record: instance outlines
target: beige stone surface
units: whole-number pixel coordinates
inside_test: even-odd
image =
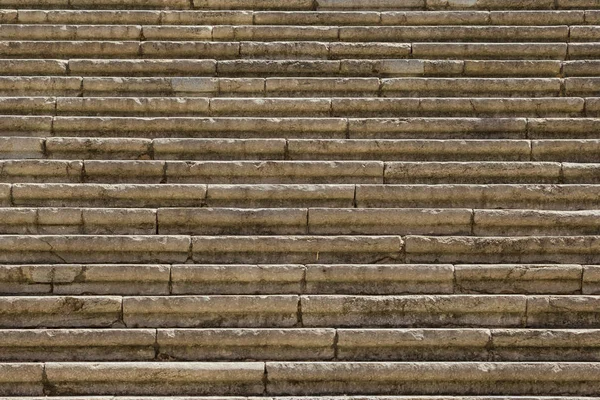
[[[175,358],[179,360],[243,360],[249,359],[260,360],[328,360],[334,356],[333,346],[334,342],[335,330],[331,329],[171,329],[159,329],[157,341],[160,349],[159,358]]]
[[[3,182],[15,183],[20,182],[43,183],[82,182],[83,163],[79,161],[38,160],[25,160],[17,159],[15,160],[0,160],[0,180]]]
[[[437,58],[462,59],[496,59],[519,60],[531,59],[536,60],[550,59],[553,60],[565,60],[567,56],[567,43],[512,43],[508,44],[504,43],[414,43],[412,46],[414,57],[430,59]]]
[[[405,95],[416,97],[431,95],[441,96],[465,97],[476,95],[487,97],[500,97],[509,94],[513,97],[533,96],[544,97],[559,96],[561,80],[550,78],[465,78],[461,79],[443,78],[390,78],[382,80],[382,93],[386,96],[393,97],[399,95]]]
[[[217,235],[278,235],[301,234],[307,233],[307,228],[308,209],[248,209],[210,208],[194,209],[170,208],[159,210],[157,215],[158,233],[163,234]]]
[[[195,160],[253,160],[262,159],[271,160],[284,159],[286,151],[286,139],[178,139],[167,138],[163,139],[155,139],[152,143],[155,159]]]
[[[586,211],[557,211],[525,210],[475,210],[473,231],[476,236],[516,236],[539,235],[549,236],[572,235],[594,235],[599,233],[600,213],[592,210]]]
[[[276,295],[262,296],[240,295],[234,296],[217,295],[209,296],[144,297],[140,296],[123,298],[123,320],[127,327],[135,328],[142,327],[168,327],[172,328],[181,327],[197,328],[238,327],[263,327],[267,328],[284,327],[292,327],[297,325],[298,296],[292,295]]]
[[[416,327],[517,327],[524,325],[526,313],[526,297],[510,295],[483,296],[479,295],[421,295],[387,296],[310,295],[301,297],[302,309],[302,321],[306,327],[354,327],[359,326],[367,328]]]
[[[582,267],[578,265],[540,265],[516,264],[484,265],[478,264],[468,265],[455,265],[455,289],[457,293],[504,294],[522,294],[526,293],[537,294],[578,294],[582,287]]]
[[[105,329],[7,329],[1,330],[0,349],[0,360],[25,362],[34,361],[84,361],[88,360],[99,361],[125,361],[132,360],[141,361],[154,359],[155,353],[154,346],[156,339],[156,330]]]
[[[308,214],[308,232],[312,234],[324,235],[349,234],[376,234],[381,235],[432,234],[440,235],[457,234],[467,234],[471,232],[471,222],[472,214],[471,210],[459,209],[454,210],[424,209],[309,209]]]
[[[130,159],[147,159],[150,157],[152,141],[147,139],[111,138],[78,138],[52,137],[46,139],[44,143],[45,147],[45,152],[49,158],[60,159],[71,159],[75,158],[88,159],[100,159],[104,160],[111,159],[119,160]]]
[[[38,138],[14,137],[0,137],[0,159],[13,159],[42,158],[44,153],[43,140]]]
[[[565,328],[575,326],[578,328],[598,328],[599,324],[599,317],[597,312],[599,300],[597,296],[536,296],[528,299],[527,318],[527,326],[535,328]]]
[[[583,266],[582,292],[583,294],[594,295],[600,293],[600,266],[596,265]]]
[[[217,62],[214,60],[171,60],[167,59],[161,60],[153,60],[149,59],[141,60],[112,59],[108,60],[96,59],[73,59],[68,62],[69,69],[72,74],[87,76],[194,76],[200,74],[211,76],[215,74]]]
[[[316,264],[306,266],[306,284],[305,293],[314,294],[352,294],[371,295],[394,294],[446,293],[450,294],[454,292],[454,269],[452,265],[413,265],[409,264],[397,265],[362,265],[350,264],[344,265],[336,264],[330,265]]]
[[[600,162],[600,139],[584,139],[576,140],[562,139],[560,140],[538,140],[532,141],[532,156],[533,160],[546,161],[577,162],[584,163],[596,163]]]
[[[300,293],[303,289],[303,283],[305,272],[305,267],[301,265],[256,265],[238,264],[236,265],[173,265],[171,269],[171,288],[173,294],[279,294]]]
[[[562,264],[585,263],[598,263],[598,236],[552,236],[546,237],[538,236],[494,237],[443,237],[407,236],[406,241],[406,256],[407,262],[427,262],[490,263],[557,263]]]
[[[281,263],[309,263],[324,262],[328,263],[345,262],[378,263],[389,261],[393,263],[402,261],[403,238],[396,236],[195,236],[193,240],[192,248],[194,263],[209,263],[213,262],[231,264],[247,262],[268,264]]]

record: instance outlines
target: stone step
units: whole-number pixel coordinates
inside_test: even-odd
[[[242,263],[348,263],[440,263],[530,263],[599,264],[600,236],[516,236],[512,237],[434,236],[319,236],[315,235],[275,236],[201,236],[129,235],[2,235],[0,239],[0,262],[13,263],[17,260],[21,263],[137,263],[143,262],[180,263],[186,262],[235,264]]]
[[[425,394],[448,393],[455,395],[491,394],[500,395],[592,395],[598,387],[597,363],[476,362],[367,362],[361,363],[333,362],[255,362],[233,363],[131,362],[121,363],[47,362],[43,363],[2,363],[0,368],[6,372],[2,390],[6,395],[41,395],[45,390],[54,396],[83,394],[104,395],[157,395],[170,396],[195,394],[210,395],[260,395],[265,392],[271,395],[300,395],[313,394],[326,395],[347,393],[358,394]],[[148,377],[161,376],[161,385],[149,383]],[[502,386],[496,385],[497,381],[505,382]],[[460,379],[455,379],[458,372]]]
[[[328,161],[149,161],[95,160],[76,161],[30,160],[0,160],[0,183],[97,183],[116,184],[120,183],[139,184],[143,183],[156,184],[345,184],[552,184],[590,184],[599,183],[600,163],[587,164],[547,162],[434,162]],[[591,148],[587,161],[600,161]]]
[[[580,98],[576,97],[510,98],[422,98],[336,97],[308,98],[304,97],[228,98],[188,97],[6,97],[0,97],[0,113],[6,115],[15,114],[103,116],[137,116],[141,117],[156,116],[208,116],[309,117],[399,117],[403,116],[448,117],[569,117],[600,116],[600,97]],[[332,83],[331,94],[342,93],[339,88],[356,83],[347,81]],[[300,82],[303,92],[294,94],[307,95],[311,87]],[[316,82],[315,86],[329,86],[329,82]],[[357,94],[349,91],[344,95],[352,96]],[[485,82],[477,87],[484,90]],[[456,85],[458,93],[461,85]],[[457,95],[467,95],[464,91]],[[375,89],[370,94],[377,94]],[[128,90],[126,85],[121,89]],[[355,82],[359,85],[364,82]]]
[[[437,294],[538,294],[571,295],[575,294],[594,295],[600,294],[600,265],[559,264],[392,264],[362,265],[358,264],[258,265],[241,264],[225,265],[203,265],[185,264],[177,265],[129,264],[34,264],[30,265],[0,265],[0,294],[13,296],[54,295],[223,295],[317,294],[376,295]]]
[[[125,117],[79,117],[21,116],[1,115],[0,120],[0,131],[5,136],[63,137],[122,138],[164,138],[166,134],[171,138],[247,138],[336,139],[583,139],[597,139],[600,132],[599,118],[424,118],[420,117],[396,118],[291,118],[225,117],[205,118],[183,117],[157,117],[147,118]]]
[[[596,59],[600,53],[600,44],[593,42],[583,43],[545,42],[514,43],[472,42],[467,43],[453,42],[424,42],[420,41],[392,42],[335,42],[313,41],[271,41],[267,42],[253,41],[123,41],[80,40],[76,41],[0,41],[0,58],[5,59],[21,58],[26,59],[83,58],[124,58],[171,59],[175,58],[188,59],[212,59],[225,60],[248,59],[270,59],[291,60],[296,59],[317,60],[366,59],[390,59],[413,58],[417,59],[486,60],[579,60]]]
[[[559,140],[532,140],[496,139],[478,140],[374,139],[211,139],[139,139],[117,138],[81,138],[59,137],[54,138],[2,137],[0,141],[0,160],[50,159],[57,160],[181,160],[185,161],[200,160],[238,160],[336,160],[431,161],[542,161],[563,162],[563,179],[572,179],[576,176],[567,171],[583,173],[583,168],[594,172],[594,165],[573,164],[568,161],[587,162],[598,162],[597,154],[599,139]]]
[[[50,7],[54,9],[170,9],[240,9],[295,10],[301,11],[322,10],[407,10],[415,9],[436,10],[456,9],[461,10],[479,9],[486,10],[526,10],[530,9],[539,10],[599,8],[596,0],[530,0],[516,2],[512,0],[474,0],[470,1],[458,0],[409,0],[399,3],[395,0],[378,0],[373,3],[365,4],[358,0],[293,0],[283,3],[272,0],[254,0],[250,2],[243,0],[138,0],[131,2],[124,2],[120,0],[104,0],[100,1],[84,0],[3,0],[0,4],[3,8],[11,7],[30,8],[41,8]]]
[[[251,185],[147,184],[35,184],[20,183],[16,184],[0,184],[0,206],[39,207],[98,207],[107,208],[130,207],[231,207],[254,208],[305,207],[366,208],[473,208],[477,209],[502,208],[522,209],[575,210],[598,209],[600,186],[575,184],[567,185],[529,184],[497,185],[356,185],[293,185],[287,184]]]
[[[297,328],[285,329],[247,329],[29,329],[0,329],[0,361],[5,362],[100,361],[231,361],[259,360],[270,361],[328,361],[332,360],[349,361],[493,361],[497,362],[524,361],[580,361],[597,362],[599,358],[600,336],[597,330],[539,329],[362,329]]]
[[[47,24],[142,25],[298,25],[306,26],[317,25],[359,26],[396,25],[412,26],[417,25],[484,25],[548,26],[557,25],[590,25],[597,24],[600,11],[591,9],[566,10],[470,11],[465,10],[407,11],[342,11],[338,10],[322,11],[271,11],[229,10],[127,10],[100,10],[84,9],[80,10],[54,9],[39,10],[21,9],[0,9],[0,17],[5,24]]]
[[[595,26],[578,25],[540,26],[463,26],[449,25],[427,26],[357,26],[340,27],[338,26],[250,25],[85,25],[13,24],[7,24],[0,27],[0,40],[23,41],[74,41],[91,40],[124,41],[137,40],[160,41],[164,40],[193,41],[309,41],[374,42],[425,41],[438,42],[442,41],[463,42],[594,42],[600,38],[600,30]]]
[[[465,209],[318,209],[299,208],[265,209],[216,208],[107,209],[91,208],[0,208],[0,234],[38,234],[141,235],[301,235],[306,234],[329,235],[369,235],[373,234],[402,235],[412,234],[441,235],[515,236],[535,235],[544,236],[567,235],[599,235],[600,212],[596,211],[475,210]]]

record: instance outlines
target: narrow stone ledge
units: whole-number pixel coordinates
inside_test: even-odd
[[[269,381],[267,389],[270,394],[279,395],[379,394],[410,395],[436,394],[441,392],[459,395],[538,395],[593,395],[600,385],[598,379],[600,366],[593,363],[493,363],[465,362],[447,363],[437,362],[415,363],[375,363],[371,362],[359,363],[297,363],[267,362]],[[499,381],[503,382],[503,386],[497,386]]]
[[[250,208],[273,207],[354,207],[354,199],[355,185],[287,185],[276,184],[272,185],[209,185],[206,202],[207,207],[245,207]]]
[[[5,396],[43,396],[43,373],[44,365],[40,363],[0,363],[0,395]]]
[[[242,327],[294,327],[297,323],[298,296],[290,295],[248,296],[229,296],[218,295],[214,296],[185,296],[163,297],[124,297],[123,311],[125,324],[129,327],[187,327],[191,328]]]
[[[0,118],[0,129],[3,133],[4,136],[17,136],[24,137],[33,136],[31,137],[40,136],[45,137],[50,135],[52,130],[52,124],[53,118],[50,116],[20,116],[2,115]]]
[[[528,131],[531,139],[563,139],[567,136],[570,140],[578,138],[583,139],[597,139],[600,132],[600,119],[588,118],[580,118],[576,119],[568,118],[530,118],[528,124]]]
[[[600,265],[590,265],[583,267],[583,285],[582,292],[583,294],[592,295],[600,294]]]
[[[522,296],[437,295],[425,296],[351,296],[311,295],[301,297],[304,326],[311,327],[329,326],[350,327],[478,327],[518,327],[524,324],[526,309],[526,298]]]
[[[251,236],[195,236],[192,243],[193,258],[196,263],[222,263],[231,264],[248,262],[265,264],[282,263],[307,263],[324,262],[328,263],[343,262],[381,263],[385,261],[402,262],[403,241],[401,237],[395,236]]]
[[[141,330],[141,329],[36,329],[31,330],[18,329],[0,330],[0,361],[84,361],[88,360],[97,361],[141,361],[145,360],[150,361],[155,358],[155,349],[156,331],[152,329]]]
[[[565,43],[454,43],[413,43],[413,57],[421,59],[466,59],[483,60],[487,59],[502,60],[543,60],[547,59],[554,60],[565,60],[567,57],[567,51],[568,45]]]
[[[529,361],[548,360],[576,362],[580,361],[596,362],[600,360],[600,331],[596,330],[571,329],[530,329],[508,330],[491,330],[493,359],[497,361]]]
[[[241,209],[219,208],[190,208],[184,209],[180,208],[158,209],[158,234],[219,235],[299,235],[307,232],[307,209]]]
[[[596,296],[535,296],[528,299],[527,322],[528,327],[539,328],[600,328],[600,316],[598,312],[600,305],[600,299]]]
[[[43,236],[8,236],[0,236],[0,262],[13,263],[17,260],[21,263],[125,263],[153,262],[180,263],[187,261],[190,245],[190,237],[184,236],[83,236],[75,235],[55,236],[51,235]]]
[[[424,185],[357,185],[357,203],[359,208],[382,207],[396,208],[400,207],[417,208],[427,207],[438,208],[465,208],[484,209],[505,208],[563,210],[597,209],[600,190],[599,185],[508,185],[468,185],[464,184],[450,185]]]
[[[369,360],[422,361],[431,360],[466,361],[480,360],[484,361],[488,359],[488,352],[486,348],[491,338],[490,331],[485,329],[338,329],[338,359],[362,361]]]
[[[310,209],[308,213],[309,234],[325,235],[329,234],[340,235],[351,235],[355,234],[368,235],[372,234],[383,235],[428,234],[436,235],[451,234],[470,234],[472,211],[464,209],[323,209]]]
[[[79,295],[83,294],[106,295],[114,294],[129,295],[139,294],[143,295],[162,294],[169,294],[169,267],[158,265],[103,265],[91,264],[79,265],[75,264],[35,265],[0,265],[0,293],[17,295],[36,294],[62,294]]]
[[[72,59],[68,61],[71,74],[82,76],[174,76],[213,76],[216,72],[216,60],[150,60],[146,59],[134,60],[124,60],[112,59],[108,60],[96,59]]]
[[[407,236],[406,241],[407,262],[443,262],[496,264],[501,263],[548,263],[575,264],[595,263],[599,262],[600,236],[558,236],[542,237],[538,236],[520,237],[487,237],[483,238],[463,237],[441,237]]]
[[[285,158],[286,139],[155,139],[153,143],[154,155],[156,159],[175,160],[282,160]]]
[[[186,162],[168,161],[166,175],[168,183],[249,184],[344,184],[355,183],[383,183],[384,163],[375,161],[263,161],[259,162],[243,161],[206,161]]]
[[[600,233],[598,227],[600,223],[600,212],[594,210],[578,211],[554,211],[532,210],[474,210],[474,234],[478,236],[523,236],[532,235],[547,236],[594,235]]]
[[[193,361],[198,360],[285,360],[331,360],[334,355],[333,347],[335,331],[331,329],[185,329],[177,329],[167,330],[159,329],[157,342],[160,347],[159,358],[164,359]]]
[[[400,119],[390,118],[378,118],[366,119],[349,119],[349,134],[352,139],[428,139],[481,139],[481,134],[488,138],[495,138],[523,139],[526,137],[527,119],[523,118],[489,118],[484,119],[478,118],[404,118]]]
[[[391,184],[488,184],[492,182],[496,184],[528,184],[559,183],[561,166],[557,163],[501,162],[392,162],[386,163],[385,182]]]
[[[290,159],[299,160],[305,159],[324,160],[370,160],[375,159],[385,161],[448,161],[485,159],[491,161],[529,161],[531,151],[529,142],[524,140],[469,140],[403,139],[399,140],[385,139],[355,139],[345,140],[309,139],[290,139],[288,146]],[[386,129],[382,121],[382,129]]]
[[[102,207],[165,207],[169,206],[180,207],[196,207],[204,205],[207,189],[207,185],[176,185],[168,184],[124,185],[80,184],[14,184],[12,190],[12,196],[14,204],[20,206],[63,207],[91,206]]]
[[[314,294],[354,294],[373,295],[384,294],[395,295],[399,294],[442,293],[454,293],[453,280],[453,266],[449,265],[308,265],[306,275],[306,286],[305,293]]]
[[[477,265],[455,265],[456,293],[503,294],[580,294],[581,288],[582,267],[578,265],[486,265],[475,264]]]
[[[172,283],[172,294],[188,294],[279,294],[300,293],[302,289],[302,282],[304,275],[305,267],[300,265],[173,265],[171,269]]]
[[[38,160],[0,160],[0,181],[4,182],[37,183],[62,183],[81,182],[83,167],[83,162],[79,161]]]
[[[110,327],[120,321],[122,297],[111,296],[97,297],[90,296],[74,297],[55,296],[51,297],[0,297],[0,328],[35,328],[41,326],[52,328],[77,328],[81,327],[92,328]]]
[[[534,160],[543,161],[564,161],[569,162],[592,163],[600,162],[600,157],[597,156],[600,154],[600,140],[587,139],[573,140],[564,139],[562,140],[536,140],[532,141],[532,156]]]
[[[134,160],[139,159],[149,159],[152,141],[147,139],[109,138],[73,138],[58,137],[54,138],[47,138],[45,142],[45,148],[48,158],[59,159],[82,159],[91,160],[96,159],[109,160],[113,159],[117,160],[130,159]]]
[[[264,372],[264,363],[195,363],[191,362],[181,363],[135,363],[131,362],[117,363],[63,363],[47,362],[46,367],[47,378],[55,395],[147,395],[253,395],[261,395],[264,390],[263,378]]]

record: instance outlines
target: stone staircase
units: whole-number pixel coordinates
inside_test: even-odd
[[[247,397],[325,399],[463,399],[558,399],[600,396],[600,0],[0,0],[0,395],[4,399],[53,397],[76,399],[191,398],[242,400]]]

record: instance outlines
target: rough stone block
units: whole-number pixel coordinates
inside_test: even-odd
[[[597,309],[600,305],[600,299],[596,296],[535,296],[527,299],[527,326],[535,328],[598,328],[600,325],[600,316]]]
[[[582,267],[578,265],[529,265],[525,264],[513,265],[476,265],[455,265],[456,292],[461,293],[498,294],[530,294],[575,294],[581,292]]]
[[[30,182],[35,183],[82,182],[83,163],[79,161],[29,160],[0,160],[0,181],[5,182]]]
[[[123,301],[123,318],[127,327],[209,327],[213,328],[220,327],[292,327],[297,324],[298,296],[288,295],[253,296],[245,295],[229,296],[218,295],[214,296],[136,297],[126,297]]]
[[[302,289],[302,283],[306,269],[300,265],[174,265],[171,269],[172,294],[279,294],[300,293]]]
[[[307,232],[307,209],[244,209],[210,208],[193,209],[170,208],[158,210],[158,234],[219,235],[284,235],[303,234]]]
[[[298,116],[305,116],[328,117],[330,113],[331,103],[330,99],[320,99],[314,98],[304,99],[254,98],[246,99],[234,98],[217,98],[210,101],[210,111],[212,115],[219,116],[285,116],[289,117]]]
[[[68,236],[8,236],[0,236],[0,262],[9,263],[105,263],[168,262],[183,262],[187,261],[190,242],[190,238],[183,236],[81,236],[74,235]]]
[[[232,264],[245,262],[266,264],[289,263],[315,263],[319,262],[332,263],[349,262],[366,263],[401,262],[403,243],[402,238],[393,236],[199,236],[193,238],[193,258],[196,263],[219,263]]]
[[[553,78],[464,78],[460,79],[448,78],[390,78],[382,80],[381,90],[384,96],[392,97],[398,95],[415,97],[440,96],[467,97],[476,95],[490,97],[506,96],[519,97],[529,96],[550,97],[559,95],[561,86],[561,79]]]
[[[155,139],[153,142],[154,158],[159,159],[192,160],[280,160],[285,159],[286,145],[286,139],[185,139]]]
[[[45,297],[0,297],[0,328],[29,328],[44,327],[51,328],[66,327],[73,328],[84,327],[88,328],[111,327],[121,322],[121,297],[95,297],[89,296],[79,297],[47,296]]]
[[[342,161],[270,161],[252,162],[248,161],[226,162],[211,161],[197,162],[183,162],[167,161],[166,175],[167,181],[171,183],[246,184],[333,184],[356,183],[382,183],[384,166],[382,162]]]
[[[441,295],[375,296],[311,295],[302,297],[302,321],[306,327],[336,326],[341,327],[439,327],[518,327],[524,325],[526,309],[526,296]]]
[[[591,118],[530,118],[528,121],[528,132],[531,139],[563,139],[566,137],[572,140],[573,139],[581,138],[598,139],[597,135],[600,131],[599,119]]]
[[[159,184],[165,182],[165,161],[101,161],[92,160],[84,162],[85,168],[85,182],[94,183],[142,183]]]
[[[387,59],[408,58],[411,54],[411,44],[405,43],[335,43],[329,44],[329,59],[350,59],[354,58],[359,59]]]
[[[444,161],[469,160],[484,159],[490,161],[529,161],[531,150],[529,141],[519,140],[476,140],[402,139],[398,140],[388,139],[353,139],[349,140],[305,139],[289,139],[288,144],[288,155],[290,159],[348,160],[352,159],[392,161]],[[384,131],[387,127],[381,122],[380,126]],[[375,128],[375,124],[371,122],[370,127]],[[358,126],[354,129],[359,130]]]
[[[0,363],[0,395],[7,396],[42,396],[44,387],[43,384],[43,373],[44,365],[40,363]]]
[[[600,294],[600,266],[589,265],[583,267],[583,274],[582,285],[583,283],[582,292],[583,294],[592,295]]]
[[[12,159],[43,158],[44,152],[43,143],[45,142],[41,139],[37,138],[15,137],[0,137],[0,159]]]
[[[133,160],[150,158],[152,141],[147,139],[111,138],[74,138],[57,137],[45,139],[45,151],[49,158],[60,159],[69,159],[78,158],[82,159],[123,160],[131,159]]]
[[[144,329],[37,329],[31,330],[17,329],[0,331],[0,360],[5,361],[114,361],[152,361],[155,355],[156,330]]]
[[[386,162],[385,182],[391,184],[509,184],[528,183],[532,184],[541,183],[560,183],[561,164],[557,163],[532,163],[522,162],[518,163],[504,162]]]
[[[557,60],[537,60],[533,61],[525,60],[513,61],[479,60],[464,60],[464,75],[469,76],[529,76],[552,77],[556,77],[560,76],[561,66],[561,62]]]
[[[164,10],[161,13],[161,20],[163,24],[172,25],[251,25],[253,22],[253,11],[238,10],[234,11],[228,10],[198,10],[190,11]]]
[[[355,186],[351,185],[210,185],[206,201],[207,207],[244,207],[248,208],[273,207],[353,207]]]
[[[471,230],[472,211],[467,209],[447,210],[425,209],[310,209],[308,213],[308,230],[310,234],[325,235],[329,234],[338,235],[368,234],[391,235],[422,234],[442,235],[453,234],[469,234]]]
[[[507,11],[490,11],[489,16],[490,22],[495,25],[520,25],[524,26],[533,25],[572,25],[583,24],[585,12],[582,10],[567,11],[563,10],[558,11],[554,10],[537,10],[533,11],[523,10],[516,12],[511,10]]]
[[[600,236],[553,236],[547,237],[537,236],[515,237],[441,237],[407,236],[406,241],[406,256],[407,262],[445,262],[468,263],[549,263],[570,264],[595,263],[599,262]]]
[[[453,266],[449,265],[308,265],[306,272],[306,284],[305,293],[316,294],[344,294],[381,295],[385,294],[394,295],[398,294],[445,293],[450,294],[454,292]]]
[[[162,359],[173,358],[179,360],[193,361],[200,360],[224,360],[228,361],[237,360],[327,360],[333,358],[334,354],[333,346],[335,333],[334,329],[187,329],[175,329],[167,330],[159,329],[157,342],[160,349],[158,357]]]
[[[240,45],[239,57],[247,59],[312,59],[327,59],[329,54],[329,48],[327,43],[315,42],[242,42]],[[236,54],[236,58],[239,56]]]
[[[546,161],[575,162],[586,163],[596,163],[600,162],[600,139],[583,139],[575,140],[563,139],[561,140],[536,140],[532,141],[532,156],[533,160]]]
[[[425,7],[425,0],[405,0],[401,2],[394,0],[376,0],[366,4],[359,0],[317,0],[317,10],[384,10],[421,9]]]
[[[416,361],[437,360],[460,361],[487,360],[487,347],[491,339],[490,331],[486,329],[339,329],[338,334],[338,359],[362,361],[366,360],[389,361]]]
[[[148,41],[139,43],[142,53],[145,58],[158,59],[180,58],[197,59],[229,59],[238,57],[240,50],[240,44],[235,42],[179,41]]]
[[[52,289],[50,273],[51,268],[42,266],[18,265],[0,265],[0,294],[5,295],[47,294],[51,293]]]
[[[567,56],[567,46],[572,46],[572,44],[560,43],[464,43],[414,43],[412,46],[412,53],[414,58],[437,59],[471,59],[526,60],[548,59],[557,60],[565,60]]]
[[[48,362],[45,368],[48,381],[57,395],[133,395],[229,395],[233,394],[260,395],[265,390],[262,381],[264,373],[264,363],[249,362],[245,363],[189,363],[175,362],[137,363],[133,362],[115,363],[62,363]]]
[[[586,164],[588,163],[563,163],[563,178],[565,183],[570,184],[596,184],[600,182],[600,163]]]
[[[112,59],[108,60],[96,59],[74,59],[69,61],[69,69],[72,74],[87,76],[193,76],[204,75],[211,76],[216,73],[216,60],[153,60],[149,59],[143,60],[120,60]]]
[[[587,211],[553,211],[531,210],[475,210],[473,231],[476,236],[520,236],[537,235],[542,236],[595,235],[600,234],[600,212],[591,210]]]

